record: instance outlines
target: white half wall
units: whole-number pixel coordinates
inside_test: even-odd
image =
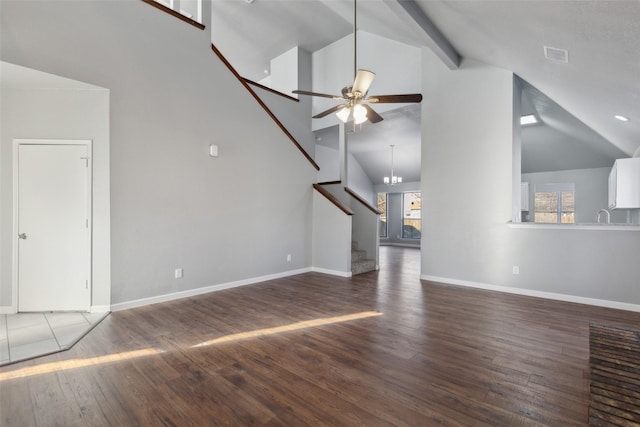
[[[315,149],[315,138],[311,130],[310,122],[312,101],[310,97],[299,97],[298,102],[253,85],[252,88],[273,113],[282,123],[306,152],[313,158]],[[296,76],[290,81],[295,82],[295,88],[310,88],[311,84],[310,70],[311,66],[311,54],[297,47],[285,53],[289,60],[280,72],[288,76],[293,72]],[[291,93],[291,86],[280,83],[280,87],[270,86],[275,90],[292,97],[297,97]],[[288,63],[294,58],[298,62],[294,64]],[[275,77],[275,71],[272,71],[272,82]]]
[[[498,287],[562,295],[611,302],[640,305],[640,239],[635,231],[597,231],[573,229],[530,229],[510,228],[507,224],[511,217],[513,128],[513,75],[508,71],[465,60],[458,71],[450,71],[429,52],[424,50],[423,110],[422,183],[423,201],[422,278],[433,278],[454,283],[483,283]],[[519,275],[512,274],[513,266],[519,266]]]
[[[340,165],[339,150],[331,148],[322,145],[316,144],[315,153],[315,161],[320,166],[320,170],[318,173],[318,182],[331,182],[340,180]]]
[[[351,276],[351,250],[352,228],[352,216],[346,214],[337,207],[323,195],[314,190],[313,195],[313,270],[346,277]]]
[[[292,94],[292,91],[301,88],[300,84],[298,80],[299,76],[299,54],[308,56],[310,62],[310,54],[302,50],[296,46],[271,60],[271,74],[270,87],[275,90],[293,97],[297,98],[297,94]]]
[[[340,157],[339,150],[316,144],[315,155],[316,153],[315,161],[320,167],[318,174],[318,182],[330,182],[340,180]],[[352,154],[348,154],[348,186],[355,192],[370,203],[375,206],[376,202],[376,195],[373,185],[359,163]]]

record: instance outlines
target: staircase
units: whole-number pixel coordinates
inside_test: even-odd
[[[358,243],[352,240],[351,259],[351,271],[352,275],[361,274],[376,270],[376,265],[375,260],[367,259],[367,255],[366,251],[358,249]]]

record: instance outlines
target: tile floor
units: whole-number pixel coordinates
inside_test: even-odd
[[[97,324],[109,314],[109,313],[53,312],[44,312],[42,313],[24,313],[0,315],[0,366],[11,363],[67,349],[73,345]]]

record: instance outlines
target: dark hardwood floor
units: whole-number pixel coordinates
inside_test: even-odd
[[[381,270],[347,279],[311,273],[111,314],[70,351],[0,368],[0,425],[5,426],[140,426],[239,425],[306,426],[312,425],[361,426],[586,426],[589,397],[588,333],[590,322],[638,328],[640,314],[419,281],[419,251],[385,246],[381,250]]]

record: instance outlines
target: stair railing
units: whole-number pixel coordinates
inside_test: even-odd
[[[142,0],[142,1],[184,21],[202,30],[206,29],[203,23],[202,9],[202,0]]]

